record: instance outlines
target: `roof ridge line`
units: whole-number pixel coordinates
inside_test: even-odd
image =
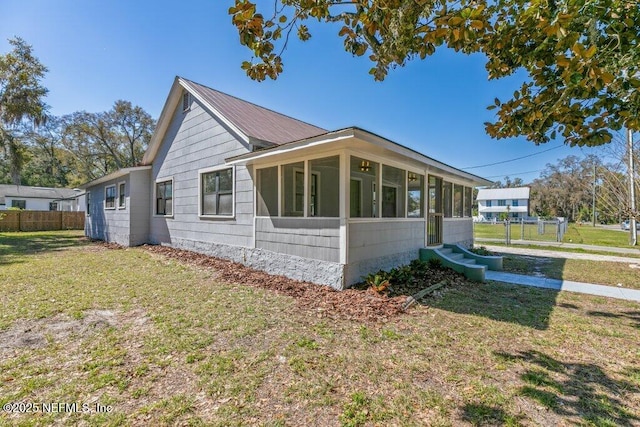
[[[272,109],[247,100],[241,98],[211,87],[180,76],[178,78],[192,84],[203,87],[207,89],[221,94],[245,103],[252,105],[256,107],[279,115],[319,129],[323,131],[328,132],[329,130],[308,122],[277,111]]]

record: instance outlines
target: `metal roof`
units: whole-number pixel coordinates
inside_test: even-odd
[[[514,188],[488,189],[480,189],[476,198],[478,200],[510,200],[529,199],[530,193],[530,187],[516,187]]]
[[[248,137],[278,145],[315,136],[328,132],[321,128],[274,111],[199,84],[189,80],[181,78],[190,91],[197,95],[231,122]]]

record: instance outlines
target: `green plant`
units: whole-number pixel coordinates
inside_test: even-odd
[[[389,281],[393,284],[400,284],[410,282],[414,277],[414,273],[413,268],[409,265],[399,267],[395,268],[389,271]]]
[[[430,268],[435,269],[439,269],[443,268],[443,265],[441,260],[437,258],[432,258],[428,260],[428,264]]]
[[[387,289],[390,283],[387,273],[381,271],[381,272],[374,274],[370,274],[365,277],[365,281],[369,288],[370,289],[377,293],[381,293]]]
[[[486,247],[482,246],[478,248],[470,247],[468,250],[473,253],[483,256],[494,256],[495,254],[487,249]]]

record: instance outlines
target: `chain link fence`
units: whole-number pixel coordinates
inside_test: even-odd
[[[504,240],[506,244],[510,244],[512,240],[544,241],[551,242],[561,242],[563,239],[568,227],[568,222],[563,218],[559,218],[554,220],[521,220],[513,219],[509,221],[493,222],[483,222],[474,223],[474,237],[479,238],[497,239]]]

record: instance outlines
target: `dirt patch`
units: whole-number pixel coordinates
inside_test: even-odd
[[[554,262],[553,259],[522,255],[521,258],[529,265],[531,269],[528,274],[532,276],[539,277],[546,277],[545,271],[546,267]]]
[[[116,313],[106,310],[88,310],[81,319],[72,319],[64,315],[58,315],[51,318],[35,320],[18,320],[7,330],[0,332],[0,351],[11,349],[29,348],[33,349],[45,347],[51,342],[59,342],[73,335],[82,337],[99,330],[117,325]]]
[[[395,293],[391,296],[377,294],[374,292],[361,289],[349,289],[341,291],[337,291],[329,287],[298,281],[282,276],[271,275],[228,260],[224,260],[189,251],[176,249],[164,246],[157,246],[145,245],[145,249],[153,253],[158,254],[190,264],[215,270],[217,274],[217,279],[230,283],[234,283],[266,289],[295,298],[298,304],[303,307],[316,312],[319,317],[339,318],[362,321],[379,321],[384,322],[393,317],[404,313],[403,306],[409,296],[421,290],[424,286],[418,284],[403,286],[401,294]],[[433,280],[439,280],[449,276],[454,281],[460,280],[454,271],[444,273]]]

